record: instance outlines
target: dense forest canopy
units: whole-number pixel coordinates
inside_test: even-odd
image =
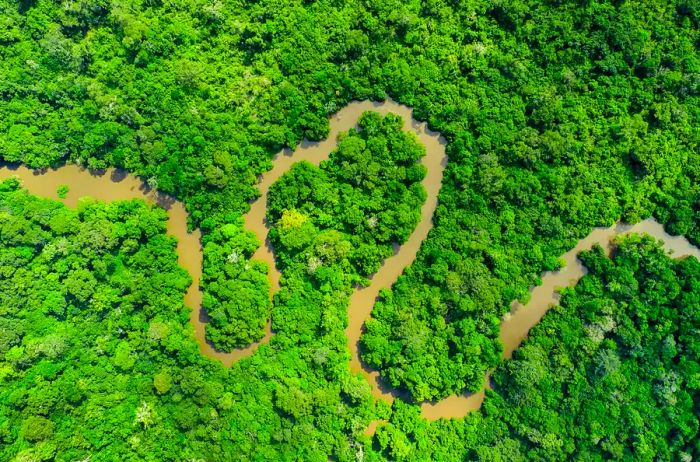
[[[694,257],[678,260],[670,259],[655,240],[647,236],[632,235],[619,241],[611,259],[606,258],[600,246],[581,254],[581,258],[590,271],[576,286],[563,291],[560,305],[549,312],[511,359],[498,367],[493,376],[495,391],[489,391],[482,411],[471,415],[462,421],[455,420],[426,425],[413,407],[402,404],[395,409],[391,424],[378,430],[377,440],[385,455],[396,460],[492,460],[496,461],[625,460],[695,460],[700,454],[698,376],[700,369],[697,331],[700,320],[700,262]]]
[[[74,210],[52,201],[29,196],[14,179],[0,183],[0,219],[2,304],[0,314],[0,459],[5,460],[214,460],[230,460],[233,453],[247,460],[252,453],[265,460],[326,460],[329,453],[341,460],[352,460],[357,451],[362,451],[362,433],[375,412],[367,383],[348,372],[341,320],[346,306],[329,305],[327,290],[308,287],[301,304],[291,301],[278,307],[278,318],[295,317],[299,320],[281,325],[270,346],[263,346],[256,356],[227,368],[201,355],[193,337],[187,308],[181,302],[190,278],[177,265],[174,239],[165,234],[165,213],[140,201],[101,203],[86,199]],[[329,269],[328,281],[341,290],[349,290],[348,278],[343,276],[341,262]],[[301,346],[297,344],[302,329],[313,332]],[[326,335],[317,339],[317,329],[323,329]]]
[[[84,199],[76,210],[28,195],[14,179],[0,183],[0,239],[2,243],[2,284],[0,392],[2,459],[11,460],[106,460],[119,459],[180,460],[183,454],[194,460],[229,460],[232,453],[273,460],[323,460],[332,453],[340,460],[377,459],[416,460],[560,460],[565,459],[690,460],[698,455],[697,337],[700,264],[694,257],[673,261],[653,238],[634,235],[620,240],[610,260],[598,246],[580,256],[591,272],[574,287],[564,291],[560,306],[549,312],[514,356],[494,372],[494,391],[488,392],[484,408],[464,419],[426,423],[416,407],[397,400],[392,410],[375,404],[363,379],[349,374],[341,319],[356,270],[348,259],[349,237],[335,230],[319,231],[305,253],[292,250],[287,261],[290,276],[283,285],[275,319],[280,319],[278,334],[259,354],[228,369],[199,355],[181,298],[190,280],[176,264],[173,239],[164,235],[164,212],[135,201],[106,204]],[[364,426],[375,416],[389,419],[372,440],[363,435]],[[309,272],[308,260],[322,248],[323,266]]]
[[[271,308],[267,275],[268,268],[263,264],[249,259],[260,244],[252,234],[243,230],[241,220],[216,228],[205,234],[203,239],[204,267],[201,284],[204,291],[202,309],[207,312],[206,338],[220,351],[229,351],[236,347],[241,347],[261,339],[264,333],[264,328],[270,316]]]
[[[697,364],[692,342],[698,273],[696,261],[671,262],[646,240],[624,243],[611,262],[595,251],[585,257],[593,274],[570,292],[515,359],[495,374],[497,388],[482,412],[457,421],[423,422],[417,406],[397,399],[392,408],[372,399],[366,381],[349,373],[344,330],[348,295],[414,227],[422,171],[412,167],[422,148],[397,133],[396,120],[365,118],[363,123],[382,129],[390,141],[369,143],[373,131],[361,128],[343,138],[333,158],[319,169],[300,164],[276,185],[269,215],[284,277],[283,289],[270,305],[264,267],[248,259],[258,244],[244,229],[241,217],[256,194],[255,181],[277,150],[328,134],[328,117],[352,99],[394,97],[446,137],[449,157],[433,228],[414,263],[377,304],[363,340],[364,359],[414,402],[479,389],[485,371],[499,364],[498,324],[513,299],[527,297],[528,288],[592,227],[655,216],[672,232],[700,244],[700,8],[694,0],[512,0],[317,1],[117,0],[0,0],[0,159],[40,168],[71,162],[92,168],[123,167],[185,202],[193,225],[202,228],[204,305],[213,319],[206,336],[222,350],[259,340],[270,313],[276,335],[253,356],[227,369],[200,356],[190,335],[182,296],[188,278],[176,265],[173,242],[164,234],[163,213],[137,202],[106,204],[86,202],[75,211],[28,196],[13,181],[2,184],[2,275],[0,399],[0,454],[7,460],[228,459],[292,460],[417,459],[612,459],[698,458],[692,373]],[[366,151],[379,166],[406,164],[380,185],[392,193],[373,197]],[[578,344],[612,323],[591,357],[576,357]],[[367,422],[378,417],[391,421],[372,438],[362,435]],[[664,325],[663,338],[635,316],[639,311]],[[599,410],[576,407],[583,395],[593,397]],[[302,191],[310,186],[328,195],[314,201]],[[566,408],[548,393],[572,393]],[[633,407],[609,400],[612,393],[633,401]],[[600,440],[577,440],[582,435],[600,435]]]
[[[271,187],[267,217],[274,226],[271,238],[278,253],[278,265],[284,267],[288,258],[303,250],[328,228],[342,232],[348,242],[349,260],[360,275],[366,277],[377,271],[384,259],[393,253],[392,244],[401,244],[409,237],[420,218],[420,209],[426,194],[420,182],[425,176],[425,167],[417,163],[424,154],[424,148],[409,134],[402,130],[403,120],[392,113],[385,117],[373,112],[365,112],[359,119],[357,129],[340,135],[338,146],[318,169],[307,163],[298,163]],[[315,257],[322,266],[322,255],[310,255],[310,259]]]
[[[75,211],[53,201],[35,198],[19,188],[15,179],[0,183],[0,239],[2,243],[2,303],[0,309],[2,371],[0,393],[0,458],[6,460],[50,460],[60,454],[60,460],[78,460],[87,456],[93,448],[108,444],[111,454],[126,453],[131,433],[117,430],[138,427],[145,430],[161,419],[174,423],[162,409],[157,397],[168,392],[182,378],[194,373],[183,367],[190,361],[201,364],[195,344],[189,339],[188,314],[183,304],[184,291],[190,282],[186,272],[177,266],[174,239],[165,235],[165,214],[161,208],[149,208],[139,201],[104,204],[85,199]]]

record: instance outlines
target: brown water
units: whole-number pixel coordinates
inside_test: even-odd
[[[297,162],[304,160],[316,165],[328,158],[332,150],[336,147],[338,135],[355,127],[360,116],[367,111],[373,111],[384,115],[391,113],[401,116],[405,123],[404,129],[413,132],[426,149],[426,154],[421,160],[427,171],[422,183],[427,192],[427,199],[421,210],[421,219],[414,231],[406,242],[397,249],[394,255],[386,259],[381,268],[373,275],[369,286],[355,290],[349,302],[349,324],[346,330],[350,351],[352,352],[350,367],[353,372],[364,372],[371,383],[375,396],[391,396],[382,392],[378,382],[378,374],[364,369],[358,354],[358,346],[363,324],[370,314],[380,290],[384,288],[390,288],[405,268],[413,262],[420,246],[432,227],[432,217],[437,205],[437,197],[442,181],[442,176],[446,161],[445,148],[445,140],[438,133],[430,131],[425,123],[421,123],[412,118],[412,112],[410,108],[390,100],[380,103],[367,101],[351,103],[338,112],[330,121],[330,132],[327,139],[319,142],[304,141],[294,152],[284,151],[273,158],[273,168],[262,176],[258,186],[262,194],[256,201],[251,204],[251,209],[245,217],[245,227],[255,232],[258,239],[266,244],[258,249],[252,258],[266,262],[271,269],[275,264],[272,248],[267,241],[267,228],[265,218],[267,199],[270,186],[274,183]],[[279,288],[279,273],[276,269],[270,271],[271,290],[275,293]]]
[[[201,277],[202,257],[199,229],[189,234],[187,227],[187,213],[182,203],[167,195],[153,192],[146,184],[137,178],[123,171],[111,169],[98,173],[73,165],[67,165],[60,168],[41,171],[34,171],[24,167],[0,166],[0,179],[15,176],[20,178],[24,187],[32,194],[58,200],[70,207],[76,207],[80,198],[88,196],[103,201],[138,199],[157,204],[168,211],[167,233],[177,238],[178,263],[190,273],[192,282],[185,295],[185,304],[192,308],[190,319],[201,353],[211,358],[218,359],[227,364],[252,353],[252,349],[238,350],[228,354],[215,351],[205,340],[205,317],[200,311],[202,295],[198,285]],[[59,186],[64,184],[70,187],[65,199],[60,199],[55,192]]]
[[[665,250],[677,258],[692,255],[700,260],[700,250],[689,243],[685,237],[672,236],[665,232],[662,225],[652,219],[647,219],[634,225],[617,224],[607,228],[596,228],[586,237],[579,241],[575,247],[562,256],[566,266],[559,271],[545,272],[542,276],[542,284],[532,289],[530,301],[525,305],[514,301],[510,311],[501,322],[499,337],[504,346],[503,359],[508,359],[526,337],[530,329],[538,323],[550,308],[559,302],[558,290],[564,287],[573,286],[588,271],[576,257],[580,251],[589,249],[596,243],[600,244],[610,256],[612,239],[619,235],[634,233],[645,233],[663,241]],[[469,395],[457,395],[448,397],[436,403],[424,403],[421,407],[423,416],[430,420],[441,418],[461,418],[470,412],[479,408],[484,400],[485,390]],[[488,375],[484,383],[489,386]]]
[[[373,277],[370,285],[355,292],[350,300],[349,325],[346,331],[352,355],[351,368],[354,372],[363,370],[359,360],[357,349],[364,319],[368,318],[379,290],[391,287],[406,266],[412,263],[422,242],[430,230],[446,159],[444,148],[445,140],[438,134],[429,130],[426,125],[413,119],[411,109],[390,100],[381,103],[368,101],[350,103],[331,118],[329,136],[321,142],[302,141],[295,151],[285,150],[274,156],[272,169],[261,176],[258,186],[262,195],[251,203],[250,211],[244,216],[245,227],[253,232],[261,242],[266,242],[253,254],[252,259],[263,261],[269,266],[270,295],[279,290],[280,273],[276,268],[272,249],[267,238],[268,227],[265,218],[268,191],[271,185],[301,159],[316,165],[327,158],[336,146],[338,134],[355,127],[360,116],[366,111],[374,111],[384,115],[394,113],[403,117],[406,131],[412,131],[426,148],[426,156],[420,160],[427,170],[423,185],[428,193],[426,203],[422,206],[421,220],[407,242],[391,257],[387,259],[382,267]],[[22,167],[0,167],[0,179],[17,175],[32,194],[60,200],[68,206],[75,207],[81,197],[89,196],[102,201],[124,200],[136,198],[160,205],[168,211],[167,232],[178,238],[178,263],[189,272],[193,281],[186,294],[185,303],[193,309],[190,318],[201,353],[228,366],[239,359],[251,355],[259,345],[268,341],[272,333],[268,322],[265,336],[261,341],[230,353],[216,351],[205,339],[206,314],[200,311],[202,295],[199,286],[201,275],[202,255],[199,231],[187,233],[187,214],[182,203],[167,195],[154,193],[139,179],[122,171],[110,169],[98,174],[73,165],[38,172]],[[64,200],[58,198],[55,189],[64,184],[71,189]],[[375,394],[380,396],[376,373],[368,373],[368,378],[374,384]]]
[[[427,191],[427,199],[421,210],[421,220],[407,242],[398,248],[373,277],[369,286],[354,291],[349,302],[349,324],[346,330],[351,356],[350,369],[365,375],[370,383],[375,397],[392,401],[397,394],[383,387],[376,372],[366,369],[359,359],[358,345],[364,322],[369,317],[379,291],[383,288],[390,288],[407,265],[413,262],[420,246],[431,228],[446,159],[443,138],[412,118],[410,109],[390,100],[384,103],[352,102],[332,118],[330,134],[326,140],[315,143],[304,141],[294,153],[283,151],[274,158],[272,169],[261,176],[259,185],[262,195],[251,204],[251,211],[244,216],[246,228],[254,232],[260,241],[265,243],[252,257],[268,263],[271,294],[278,290],[280,275],[275,266],[272,250],[267,241],[265,214],[268,188],[297,161],[304,160],[316,165],[326,158],[335,147],[338,134],[354,127],[360,115],[369,110],[385,114],[391,112],[400,115],[406,122],[406,129],[414,132],[426,149],[426,156],[420,161],[428,168],[423,184]],[[152,192],[142,181],[122,171],[110,169],[100,175],[73,165],[36,173],[24,167],[0,167],[0,179],[17,175],[32,194],[59,200],[72,207],[76,206],[80,197],[88,196],[104,201],[122,200],[138,198],[165,208],[168,214],[167,232],[178,239],[177,251],[179,264],[189,272],[193,281],[185,296],[185,303],[193,308],[190,319],[201,353],[228,366],[239,359],[251,355],[260,344],[266,342],[271,336],[269,322],[264,340],[245,348],[228,353],[216,352],[205,340],[206,317],[200,310],[202,296],[199,288],[202,260],[199,230],[189,233],[187,229],[187,214],[183,205],[169,196]],[[509,358],[531,329],[558,300],[557,289],[572,285],[587,271],[576,258],[577,253],[599,242],[610,252],[610,240],[619,234],[646,233],[665,241],[664,247],[676,256],[694,255],[700,259],[700,251],[683,238],[668,235],[656,221],[649,219],[632,226],[618,225],[607,228],[596,228],[563,256],[566,266],[560,271],[543,273],[541,285],[532,289],[530,301],[525,305],[514,301],[511,312],[502,320],[500,338],[504,346],[504,359]],[[425,419],[459,418],[480,407],[484,398],[484,389],[475,394],[452,396],[435,403],[422,403],[421,410]],[[71,189],[64,200],[57,198],[56,189],[64,183]],[[376,426],[375,421],[368,431],[372,432]]]
[[[401,116],[405,123],[404,128],[412,131],[426,148],[426,156],[421,159],[421,163],[426,167],[427,173],[422,183],[427,192],[427,199],[421,210],[421,220],[408,240],[398,248],[394,255],[386,259],[379,271],[374,274],[368,287],[356,290],[351,297],[349,305],[349,324],[346,330],[349,346],[352,353],[350,367],[353,372],[363,371],[372,384],[376,396],[383,395],[377,382],[379,374],[364,370],[358,356],[358,344],[364,322],[369,316],[379,291],[383,288],[389,288],[394,283],[405,267],[413,262],[421,243],[426,237],[432,225],[432,219],[437,203],[437,197],[441,184],[446,158],[444,147],[445,141],[438,133],[430,131],[425,124],[412,119],[412,110],[391,100],[380,103],[367,101],[350,103],[331,118],[329,135],[325,140],[318,142],[303,141],[295,151],[282,151],[273,160],[273,168],[262,176],[258,185],[262,195],[251,206],[251,210],[245,216],[245,227],[255,232],[258,239],[266,244],[258,249],[252,258],[266,262],[271,269],[270,276],[271,291],[276,292],[279,288],[280,273],[275,269],[275,262],[272,249],[267,240],[267,224],[265,218],[267,199],[270,186],[274,183],[297,162],[304,160],[315,165],[328,158],[332,150],[336,147],[338,135],[355,127],[360,116],[367,111],[373,111],[384,115],[391,113]]]

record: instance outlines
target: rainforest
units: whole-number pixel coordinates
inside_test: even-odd
[[[351,0],[0,0],[0,461],[428,461],[695,460],[700,458],[700,6],[696,0],[420,0],[371,2]]]

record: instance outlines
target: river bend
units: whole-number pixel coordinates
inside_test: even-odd
[[[369,317],[380,290],[391,287],[406,267],[414,261],[421,244],[431,229],[446,160],[444,138],[413,118],[411,109],[390,100],[380,103],[367,101],[350,103],[331,118],[329,138],[319,142],[303,141],[295,151],[284,150],[274,157],[272,169],[261,176],[258,186],[261,192],[260,197],[251,203],[250,211],[244,216],[245,227],[253,232],[261,242],[267,243],[267,229],[265,217],[269,187],[298,161],[305,160],[315,165],[328,158],[331,151],[335,148],[338,134],[354,127],[363,111],[374,111],[384,115],[390,112],[400,115],[405,121],[404,129],[413,132],[426,149],[426,156],[420,160],[428,171],[422,183],[427,193],[427,198],[421,209],[421,219],[409,239],[386,260],[367,287],[356,289],[351,296],[348,310],[349,322],[346,333],[351,354],[350,369],[368,378],[374,397],[392,401],[397,394],[382,387],[377,372],[367,369],[359,359],[359,341],[364,323]],[[74,165],[36,172],[25,167],[0,167],[0,179],[16,175],[32,194],[60,200],[68,206],[75,207],[80,197],[89,196],[102,201],[141,199],[165,208],[168,214],[167,233],[177,237],[178,263],[191,274],[192,282],[185,295],[185,304],[192,308],[190,319],[200,351],[207,357],[218,360],[227,366],[251,354],[272,335],[269,322],[263,340],[246,348],[227,353],[215,351],[205,338],[206,316],[201,311],[202,294],[199,289],[202,261],[199,229],[189,234],[187,227],[187,214],[182,203],[166,195],[154,193],[139,179],[120,170],[109,169],[99,175]],[[700,251],[684,238],[671,236],[652,218],[631,226],[617,224],[608,228],[596,228],[561,258],[567,263],[562,270],[542,274],[542,285],[532,288],[530,301],[525,305],[514,302],[510,313],[501,321],[500,339],[504,346],[504,359],[508,359],[530,330],[558,300],[557,289],[575,284],[587,271],[575,256],[597,242],[610,252],[610,240],[621,233],[645,233],[664,241],[664,248],[677,257],[692,255],[700,259]],[[422,415],[429,420],[462,417],[481,406],[485,393],[483,389],[479,393],[452,396],[436,402],[422,403]],[[268,263],[271,295],[279,289],[280,272],[276,269],[271,247],[263,243],[251,258]],[[70,189],[65,199],[57,199],[56,189],[65,183]]]

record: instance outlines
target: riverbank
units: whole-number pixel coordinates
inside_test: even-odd
[[[303,141],[296,151],[281,151],[273,160],[273,168],[261,176],[258,186],[261,194],[244,217],[246,228],[253,231],[262,244],[251,258],[268,263],[271,297],[279,288],[280,273],[275,266],[273,250],[267,241],[266,204],[270,186],[297,162],[303,160],[318,166],[335,147],[338,134],[354,127],[360,115],[366,111],[374,111],[384,115],[390,112],[400,115],[405,121],[405,130],[413,132],[426,149],[426,155],[421,161],[428,171],[422,183],[427,193],[427,199],[421,209],[421,219],[409,239],[386,260],[367,287],[356,289],[350,299],[348,310],[349,323],[345,331],[351,356],[350,367],[353,372],[362,373],[370,383],[374,397],[391,402],[398,394],[382,385],[378,372],[370,370],[360,361],[359,342],[364,322],[369,318],[380,289],[391,287],[407,266],[411,264],[431,228],[446,161],[444,138],[413,118],[410,108],[389,100],[382,103],[365,101],[351,103],[332,117],[328,139],[318,142]],[[183,204],[171,197],[153,191],[141,180],[123,171],[110,169],[97,174],[71,164],[60,168],[36,172],[21,166],[4,166],[0,168],[0,179],[17,175],[32,194],[60,200],[69,207],[76,207],[80,197],[89,196],[102,201],[140,199],[157,204],[168,211],[167,233],[178,238],[177,251],[179,264],[190,273],[193,281],[185,296],[185,303],[193,309],[190,319],[202,355],[222,362],[227,367],[242,358],[252,355],[259,345],[268,341],[272,335],[269,322],[265,336],[262,341],[228,353],[216,351],[205,339],[206,316],[201,309],[202,294],[199,288],[202,264],[202,253],[199,230],[187,231],[187,213]],[[620,225],[595,229],[562,257],[566,264],[561,270],[542,274],[542,285],[532,288],[530,301],[524,305],[516,301],[501,323],[500,339],[504,346],[503,358],[507,359],[550,308],[558,302],[558,288],[574,285],[587,272],[575,256],[582,250],[589,249],[597,242],[610,252],[612,239],[620,234],[645,233],[664,241],[664,248],[678,257],[693,255],[700,259],[700,251],[682,237],[669,236],[658,222],[648,219],[632,226]],[[428,420],[462,417],[481,406],[486,392],[482,390],[476,394],[452,396],[436,402],[421,404],[422,415]],[[63,199],[58,198],[56,191],[60,185],[68,185],[69,191]]]

